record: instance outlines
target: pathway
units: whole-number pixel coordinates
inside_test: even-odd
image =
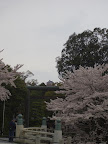
[[[13,143],[9,142],[8,143],[8,138],[0,138],[0,144],[18,144],[14,142]]]

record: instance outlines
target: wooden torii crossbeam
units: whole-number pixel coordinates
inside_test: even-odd
[[[30,90],[39,90],[52,91],[60,90],[58,86],[28,86],[26,87]]]

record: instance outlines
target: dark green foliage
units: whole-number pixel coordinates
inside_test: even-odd
[[[46,108],[45,110],[44,96],[45,92],[44,91],[40,91],[32,90],[34,91],[30,91],[30,126],[40,126],[42,121],[42,116],[43,118],[45,116],[45,112]]]
[[[12,104],[11,107],[13,111],[13,114],[16,114],[20,112],[23,114],[25,113],[25,98],[27,94],[27,90],[25,82],[19,78],[18,77],[16,81],[15,79],[16,88],[13,88],[8,86],[8,88],[12,95],[12,97],[9,97],[11,98],[7,101],[7,105],[10,104]]]
[[[51,117],[53,113],[46,110],[46,106],[45,101],[47,101],[47,102],[51,100],[49,99],[56,99],[58,97],[65,97],[61,94],[57,94],[53,91],[47,91],[37,90],[34,90],[30,91],[30,126],[40,126],[42,122],[42,118],[45,117]],[[45,86],[45,84],[43,83],[39,86]]]
[[[5,102],[5,116],[4,120],[5,118],[4,130],[4,134],[6,134],[7,136],[8,132],[8,127],[9,123],[12,119],[13,118],[17,116],[19,112],[20,114],[21,112],[24,116],[25,114],[25,98],[27,94],[27,90],[25,82],[20,78],[17,78],[15,81],[16,88],[12,87],[9,86],[9,85],[5,87],[11,92],[12,96]],[[3,102],[0,101],[0,125],[1,123],[0,127],[2,130],[2,124],[3,116],[2,112],[3,114]]]
[[[26,101],[26,97],[28,93],[28,90],[25,83],[21,78],[17,78],[15,81],[16,88],[9,86],[9,85],[5,87],[11,92],[12,95],[9,100],[8,99],[5,103],[5,118],[4,131],[3,131],[5,136],[6,134],[8,137],[8,127],[9,123],[12,119],[12,118],[17,116],[20,113],[22,113],[25,120],[25,115]],[[50,99],[54,99],[60,96],[61,97],[63,97],[63,95],[57,94],[53,91],[49,91],[35,90],[31,90],[30,93],[30,126],[41,126],[43,117],[47,117],[52,116],[52,112],[50,112],[46,110],[46,106],[45,101],[50,101]],[[0,101],[0,130],[2,130],[3,114],[3,103],[4,102]],[[43,83],[39,85],[41,86],[45,86],[45,84]],[[52,122],[50,122],[49,125],[52,125]]]
[[[96,64],[103,64],[108,63],[108,29],[105,29],[95,28],[93,31],[87,30],[83,32],[80,34],[75,34],[75,33],[70,36],[68,40],[65,44],[65,48],[63,49],[61,53],[61,57],[58,57],[57,60],[57,65],[58,73],[62,75],[67,71],[67,70],[72,72],[74,68],[75,69],[78,69],[80,65],[84,67],[89,66],[93,67]]]

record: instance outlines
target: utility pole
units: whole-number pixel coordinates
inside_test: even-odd
[[[25,127],[29,127],[29,120],[30,106],[30,90],[28,88],[28,91],[25,102]]]

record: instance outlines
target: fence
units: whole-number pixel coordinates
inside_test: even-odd
[[[57,120],[55,124],[55,129],[53,133],[49,132],[48,133],[47,127],[46,120],[45,116],[42,121],[42,126],[40,127],[34,127],[24,128],[23,123],[22,115],[20,113],[18,116],[16,128],[16,141],[18,142],[22,142],[24,144],[24,143],[29,144],[64,144],[63,138],[62,137],[61,122],[60,120]]]
[[[36,144],[45,143],[43,142],[48,143],[52,143],[53,142],[53,138],[54,134],[55,133],[45,132],[43,128],[25,128],[21,130],[19,137],[21,142],[24,143]]]

